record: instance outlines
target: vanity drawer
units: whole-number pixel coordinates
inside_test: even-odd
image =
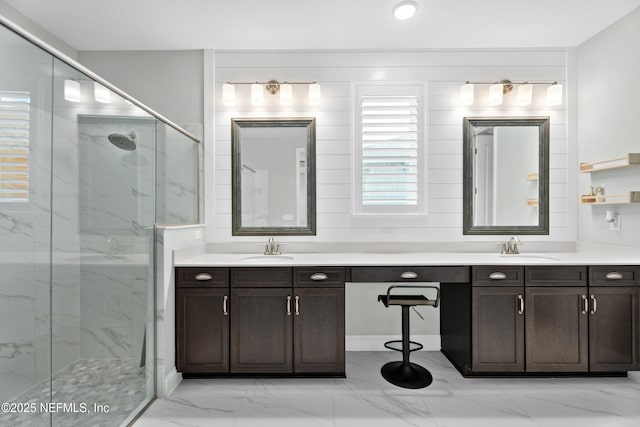
[[[229,284],[229,269],[227,268],[199,267],[176,267],[176,287],[180,288],[189,287],[227,287]]]
[[[472,266],[472,286],[522,286],[524,283],[524,266],[510,266],[499,265],[495,266]]]
[[[640,283],[640,267],[636,266],[593,266],[589,268],[589,286],[638,286]]]
[[[433,282],[456,283],[465,283],[469,282],[469,268],[464,266],[428,266],[412,267],[395,266],[391,267],[351,267],[351,282]]]
[[[244,267],[240,268],[230,268],[230,282],[232,287],[248,287],[252,288],[263,287],[292,287],[292,269],[288,267]]]
[[[296,267],[293,269],[294,283],[294,287],[344,287],[346,279],[346,269],[343,267]]]
[[[525,269],[525,282],[527,286],[585,286],[587,283],[587,266],[527,266]]]

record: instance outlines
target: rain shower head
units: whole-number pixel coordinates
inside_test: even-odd
[[[115,146],[123,150],[130,151],[134,151],[136,148],[136,143],[134,142],[136,138],[136,134],[134,132],[130,132],[130,133],[126,135],[117,133],[113,133],[108,136],[108,140]]]

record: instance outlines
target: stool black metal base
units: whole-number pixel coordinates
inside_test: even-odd
[[[388,288],[386,295],[379,295],[378,300],[382,302],[387,307],[390,305],[397,305],[401,306],[402,312],[402,339],[389,341],[385,343],[385,347],[394,350],[402,352],[402,361],[387,362],[381,369],[382,376],[390,383],[400,387],[412,389],[419,389],[429,386],[433,380],[431,373],[423,367],[417,364],[410,362],[410,353],[423,348],[422,344],[410,341],[409,318],[409,307],[417,305],[429,305],[434,307],[438,307],[439,299],[439,288],[432,286],[409,286],[393,285]],[[436,296],[436,300],[431,300],[422,295],[391,295],[391,289],[400,287],[405,288],[432,288],[437,290]]]
[[[430,372],[420,365],[410,362],[406,365],[401,361],[387,362],[381,369],[382,376],[390,383],[397,386],[405,388],[416,389],[427,387],[432,383],[433,378]]]

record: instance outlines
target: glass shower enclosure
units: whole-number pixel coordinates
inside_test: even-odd
[[[198,223],[198,140],[174,124],[2,19],[0,30],[0,242],[0,382],[0,426],[116,426],[129,424],[155,397],[155,269],[154,248],[156,224],[187,224]]]

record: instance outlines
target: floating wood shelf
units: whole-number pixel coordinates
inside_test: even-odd
[[[588,195],[581,195],[581,204],[597,205],[616,204],[621,204],[640,203],[640,191],[632,191],[627,193],[621,194],[609,194],[601,196],[601,195],[594,196]]]
[[[530,198],[528,199],[527,200],[527,206],[538,206],[539,204],[539,202],[538,198]]]
[[[527,176],[527,181],[538,181],[539,179],[539,173],[537,172],[532,172],[534,173],[529,173]]]
[[[622,168],[636,165],[640,165],[640,153],[629,153],[622,157],[594,162],[580,163],[579,173],[588,173],[606,170]]]

